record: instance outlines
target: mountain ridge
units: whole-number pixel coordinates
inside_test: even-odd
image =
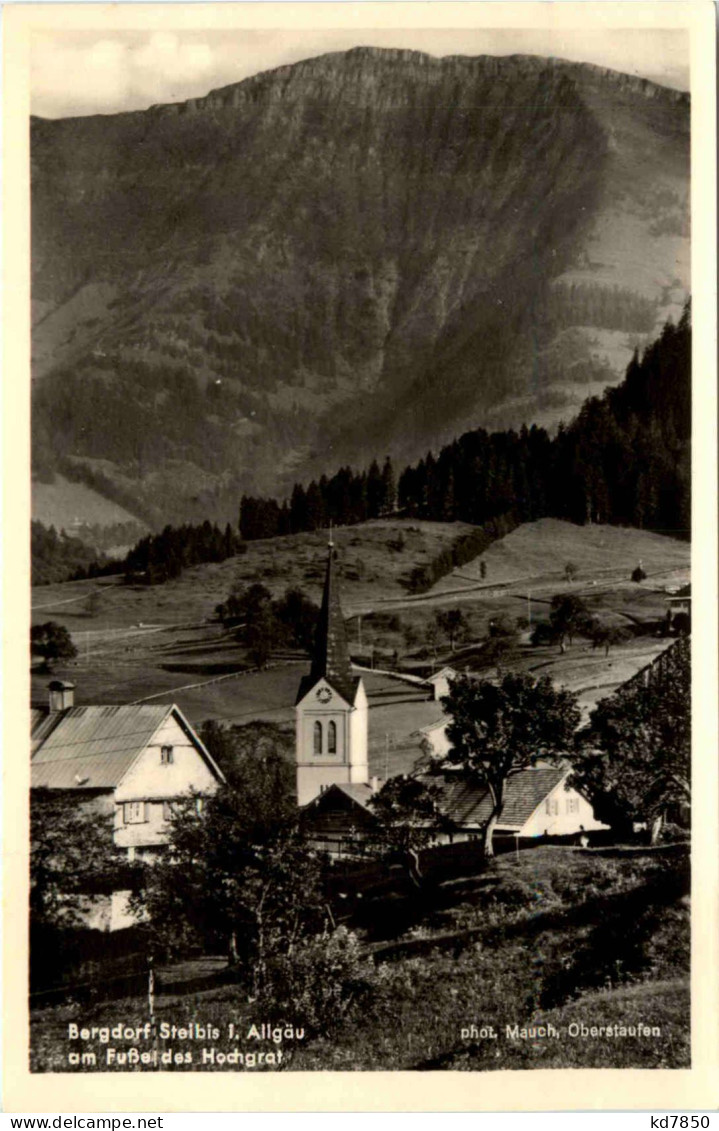
[[[408,460],[471,426],[528,422],[580,403],[589,390],[618,381],[631,354],[671,312],[679,313],[688,289],[688,95],[621,72],[535,56],[432,56],[397,49],[355,48],[276,68],[191,100],[118,115],[33,121],[33,196],[35,447],[53,462],[73,460],[129,481],[145,503],[168,496],[173,517],[229,517],[230,500],[246,490],[275,490],[339,463],[364,461],[387,450]],[[124,438],[107,446],[94,413]]]

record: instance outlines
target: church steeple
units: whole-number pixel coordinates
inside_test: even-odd
[[[317,629],[311,673],[312,681],[325,677],[346,698],[352,703],[357,680],[352,674],[348,645],[340,601],[336,562],[336,553],[330,532],[327,563],[322,603]]]
[[[301,680],[296,703],[296,746],[298,803],[305,806],[326,787],[335,783],[360,783],[368,781],[368,701],[361,678],[353,674],[340,602],[339,585],[335,548],[330,534],[324,589],[310,674]]]

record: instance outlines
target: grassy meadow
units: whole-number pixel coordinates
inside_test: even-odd
[[[368,987],[348,1013],[323,1030],[307,1027],[304,1041],[283,1043],[280,1068],[294,1070],[483,1070],[581,1067],[681,1068],[689,1065],[689,952],[688,857],[665,851],[613,855],[563,848],[542,847],[498,858],[489,871],[446,882],[405,908],[405,927],[399,935],[378,945],[364,941]],[[216,1041],[167,1040],[160,1048],[192,1053],[193,1062],[174,1069],[219,1070],[200,1062],[201,1047],[212,1044],[218,1049],[271,1050],[276,1045],[243,1039],[251,1026],[268,1020],[267,1008],[249,1000],[241,985],[208,983],[208,988],[173,994],[171,985],[156,998],[158,1023],[216,1025],[222,1034]],[[74,1071],[67,1063],[67,1025],[142,1025],[147,1019],[146,999],[137,997],[96,1004],[71,1002],[33,1011],[31,1026],[33,1071]],[[581,1027],[627,1026],[626,1036],[583,1037]],[[558,1036],[511,1036],[513,1030],[552,1025]],[[281,1018],[283,1024],[304,1026],[301,1010]],[[99,1071],[106,1070],[104,1045],[82,1046],[97,1051]],[[227,1022],[232,1021],[242,1037],[228,1039]],[[471,1026],[494,1032],[496,1036],[474,1037]],[[170,979],[172,970],[160,970],[160,984]],[[632,1035],[628,1026],[647,1028]]]
[[[667,642],[656,636],[656,627],[666,611],[666,591],[688,580],[690,545],[668,537],[618,527],[576,526],[550,518],[518,528],[485,552],[486,578],[481,580],[478,559],[440,580],[427,595],[410,595],[401,579],[470,527],[465,525],[382,520],[335,531],[342,562],[342,599],[352,652],[367,667],[395,667],[422,673],[444,664],[493,675],[498,661],[486,661],[482,650],[492,619],[531,618],[531,624],[548,619],[552,595],[569,591],[581,597],[593,614],[634,634],[607,655],[579,637],[562,655],[556,645],[533,647],[526,631],[518,636],[502,662],[515,669],[547,675],[578,693],[584,712],[656,656]],[[57,620],[69,629],[80,654],[71,664],[56,667],[55,674],[77,683],[76,703],[177,702],[196,726],[208,718],[241,724],[259,719],[292,726],[297,685],[310,660],[301,653],[276,654],[265,671],[250,671],[244,648],[215,619],[214,610],[232,588],[262,581],[276,596],[295,584],[319,602],[326,558],[325,531],[249,543],[246,554],[221,563],[192,567],[177,579],[155,587],[124,585],[118,577],[37,587],[33,592],[33,621]],[[370,700],[370,760],[373,774],[410,770],[419,753],[418,729],[441,718],[441,705],[427,701],[427,693],[379,674],[363,672]],[[446,637],[429,644],[437,610],[460,607],[468,627],[452,653]],[[32,701],[45,701],[48,674],[37,670],[32,673]],[[630,573],[640,559],[648,576],[640,585],[630,581]],[[577,575],[569,582],[564,574],[567,562],[573,562]]]

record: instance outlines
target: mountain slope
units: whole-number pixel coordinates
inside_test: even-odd
[[[280,68],[183,104],[106,117],[33,122],[34,448],[39,461],[72,473],[73,462],[120,484],[163,519],[233,514],[241,490],[274,490],[345,461],[362,461],[385,450],[407,459],[477,424],[516,424],[569,407],[620,376],[633,349],[683,300],[688,283],[688,97],[652,84],[592,67],[531,57],[432,58],[415,52],[361,48]]]

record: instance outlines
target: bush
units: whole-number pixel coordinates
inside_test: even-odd
[[[50,668],[55,661],[68,661],[77,657],[77,650],[67,629],[53,620],[31,627],[30,638],[31,654],[42,658],[46,668]]]
[[[531,636],[531,643],[536,646],[553,644],[556,640],[556,634],[552,626],[545,622],[540,622],[535,627]]]
[[[637,566],[632,572],[631,576],[631,580],[636,583],[638,583],[646,579],[646,573],[641,566]]]
[[[271,962],[268,969],[268,984],[263,1008],[280,1016],[295,1016],[313,1033],[327,1035],[345,1018],[352,1007],[371,996],[378,982],[378,973],[371,959],[363,957],[357,936],[341,926],[329,935],[314,938],[304,943],[291,954],[281,956]]]

